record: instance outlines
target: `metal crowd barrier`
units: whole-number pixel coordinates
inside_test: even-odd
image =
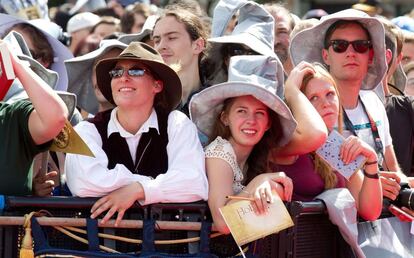
[[[322,258],[327,257],[332,258],[353,257],[352,253],[340,234],[337,227],[330,223],[324,204],[320,200],[310,202],[294,202],[286,204],[294,222],[295,226],[269,236],[260,241],[260,256],[274,258]],[[4,205],[1,216],[23,216],[32,211],[43,209],[48,211],[55,217],[85,218],[90,216],[90,208],[97,198],[55,197],[40,198],[36,197],[19,197],[5,196]],[[126,214],[126,219],[137,219],[152,218],[162,221],[181,221],[196,222],[209,215],[208,207],[206,202],[188,203],[156,204],[142,207],[137,204],[130,208]],[[19,245],[23,230],[21,226],[0,226],[0,257],[18,257]],[[57,232],[51,230],[48,234],[51,245],[57,248],[84,250],[88,249],[85,245]],[[162,252],[183,253],[193,252],[197,248],[196,244],[180,244],[173,246],[163,247]],[[137,238],[141,237],[139,230],[104,228],[103,233],[114,233]],[[167,239],[177,239],[195,236],[197,232],[183,231],[168,233]],[[120,246],[112,240],[104,242],[105,246],[120,248],[129,252],[132,247]]]

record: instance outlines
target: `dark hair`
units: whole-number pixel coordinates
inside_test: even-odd
[[[135,14],[143,16],[146,20],[150,15],[150,8],[147,4],[141,3],[135,3],[132,9],[127,9],[123,15],[122,16],[120,20],[121,31],[125,33],[130,33],[135,21]]]
[[[26,23],[17,23],[11,27],[4,33],[3,37],[11,31],[16,29],[25,32],[25,35],[30,37],[32,42],[35,49],[30,49],[35,53],[31,53],[34,59],[41,59],[43,63],[48,63],[49,67],[53,64],[54,58],[54,54],[52,46],[45,35],[41,30],[34,26],[30,24]]]
[[[268,108],[269,120],[271,124],[270,128],[264,134],[262,138],[254,147],[247,160],[248,169],[247,174],[247,183],[251,181],[255,177],[259,174],[268,172],[268,156],[270,149],[275,148],[281,139],[282,137],[282,128],[279,117],[277,114]],[[230,128],[224,125],[221,119],[222,114],[228,114],[231,107],[237,98],[238,97],[232,97],[234,98],[229,98],[224,101],[222,110],[219,113],[214,123],[212,135],[209,136],[209,142],[213,141],[218,135],[225,139],[229,139],[231,135]]]
[[[89,35],[81,40],[74,50],[73,54],[75,57],[84,55],[95,50],[99,48],[100,39]]]
[[[346,27],[350,24],[356,24],[360,26],[365,32],[369,41],[371,38],[371,36],[369,32],[360,22],[353,20],[341,20],[337,21],[330,26],[326,32],[324,42],[324,48],[327,49],[329,45],[329,40],[330,42],[333,33],[338,29],[340,29]]]

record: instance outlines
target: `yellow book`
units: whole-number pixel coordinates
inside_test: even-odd
[[[239,246],[278,232],[294,225],[293,221],[284,204],[278,195],[276,194],[273,196],[274,202],[268,204],[268,213],[257,215],[255,211],[255,205],[252,201],[244,200],[238,201],[220,208],[220,211],[226,223],[229,228],[234,239]]]

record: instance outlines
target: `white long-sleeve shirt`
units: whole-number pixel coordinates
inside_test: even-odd
[[[139,182],[143,187],[145,194],[145,200],[138,200],[143,205],[161,202],[190,202],[208,199],[208,184],[205,172],[205,156],[198,137],[196,126],[181,111],[172,111],[168,117],[168,125],[167,129],[168,137],[167,151],[168,157],[168,169],[166,173],[158,175],[155,179],[145,176],[134,174],[121,164],[117,164],[113,169],[107,169],[108,158],[102,147],[102,140],[94,124],[86,121],[80,122],[75,129],[94,154],[96,158],[69,153],[66,157],[65,170],[67,183],[73,195],[84,197],[96,197],[103,196],[119,188],[134,182]],[[148,132],[150,127],[158,130],[158,123],[156,111],[154,109],[149,118],[141,127],[135,135],[128,133],[119,123],[116,117],[117,107],[112,111],[108,126],[108,136],[115,132],[119,132],[121,136],[126,139],[130,152],[125,154],[135,158],[135,153],[142,133]]]

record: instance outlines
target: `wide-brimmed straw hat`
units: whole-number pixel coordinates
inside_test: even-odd
[[[150,69],[155,78],[163,81],[163,91],[157,94],[165,94],[168,107],[167,106],[167,111],[171,111],[177,107],[181,100],[182,94],[182,89],[181,82],[176,72],[169,66],[165,64],[160,54],[153,48],[145,43],[137,42],[133,42],[117,57],[104,59],[98,62],[96,66],[97,83],[99,88],[106,99],[111,103],[115,104],[113,99],[111,87],[111,79],[109,74],[109,70],[113,69],[117,62],[121,60],[131,60],[144,65]]]
[[[387,65],[385,57],[385,38],[383,25],[378,19],[371,17],[364,12],[352,9],[348,9],[333,14],[322,17],[320,23],[314,27],[301,31],[291,40],[290,51],[291,59],[294,65],[298,65],[301,61],[325,63],[322,57],[322,49],[324,49],[325,36],[327,31],[335,22],[343,20],[350,21],[358,21],[369,32],[374,52],[374,56],[372,64],[369,65],[367,74],[362,84],[361,89],[371,90],[380,84],[387,71]]]
[[[226,0],[219,2],[214,11],[212,31],[212,37],[208,41],[214,44],[221,43],[221,44],[232,43],[243,44],[261,55],[270,56],[274,56],[274,19],[272,15],[264,9],[264,7],[252,1],[242,1]],[[231,18],[238,10],[239,12],[237,24],[230,35],[224,35],[224,32],[227,27],[228,23]]]
[[[64,64],[64,61],[68,59],[73,58],[73,55],[68,48],[68,47],[62,44],[57,38],[53,37],[62,32],[60,27],[54,23],[46,20],[36,20],[26,21],[10,15],[0,13],[0,35],[4,36],[4,33],[11,27],[16,24],[21,23],[31,24],[42,31],[53,49],[54,61],[50,68],[59,74],[58,82],[54,88],[56,90],[67,91],[68,77]]]
[[[96,60],[101,58],[112,49],[117,49],[124,50],[128,45],[113,39],[111,40],[103,40],[101,43],[99,48],[93,51],[81,56],[66,60],[65,63],[68,74],[70,74],[69,79],[68,88],[68,92],[75,93],[78,99],[78,106],[87,111],[88,113],[95,114],[98,112],[98,108],[99,104],[94,91],[92,81],[93,67]]]
[[[228,82],[214,85],[194,95],[190,102],[190,116],[192,120],[197,126],[200,131],[210,137],[212,133],[215,121],[223,108],[223,103],[226,99],[241,96],[251,95],[270,108],[269,109],[277,114],[281,123],[283,135],[278,145],[282,146],[289,142],[297,125],[290,110],[282,100],[276,95],[277,87],[283,87],[283,76],[281,81],[277,76],[276,71],[282,69],[276,57],[269,57],[257,55],[253,56],[235,56],[230,59]]]

